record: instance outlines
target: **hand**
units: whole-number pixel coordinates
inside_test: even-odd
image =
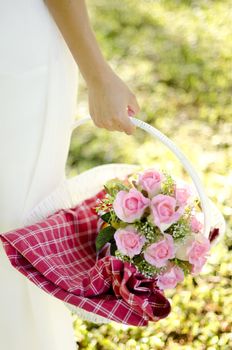
[[[88,83],[89,111],[92,119],[97,127],[106,129],[112,131],[123,131],[130,135],[135,131],[135,126],[131,122],[128,116],[136,115],[140,109],[135,96],[126,85],[111,69],[110,71],[105,74],[103,79],[97,81],[89,82]]]
[[[135,96],[123,82],[112,70],[105,60],[102,54],[90,25],[88,14],[86,7],[85,0],[74,1],[60,0],[44,0],[57,24],[87,84],[89,93],[89,108],[90,114],[96,126],[101,128],[105,128],[112,131],[116,130],[125,132],[128,134],[132,134],[136,128],[131,122],[128,115],[132,116],[139,112],[139,107]]]

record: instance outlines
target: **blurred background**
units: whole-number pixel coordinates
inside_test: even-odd
[[[74,325],[78,349],[95,350],[143,350],[158,349],[173,350],[180,349],[215,350],[219,349],[232,350],[232,284],[231,280],[232,258],[232,97],[232,0],[125,0],[121,1],[101,0],[87,0],[93,27],[105,56],[118,74],[129,86],[137,96],[141,107],[141,112],[137,117],[144,120],[159,129],[168,136],[181,148],[197,170],[205,186],[208,195],[218,206],[227,221],[227,232],[221,241],[212,251],[212,255],[200,276],[186,278],[184,283],[166,294],[172,299],[172,312],[168,318],[143,328],[131,327],[114,323],[107,325],[97,325],[82,321],[74,317]],[[117,132],[111,132],[96,128],[90,123],[73,132],[71,146],[67,166],[67,173],[70,177],[97,165],[116,162],[160,166],[178,176],[185,176],[181,166],[172,154],[162,145],[140,130],[132,136]],[[77,119],[88,114],[87,94],[85,84],[80,79]]]

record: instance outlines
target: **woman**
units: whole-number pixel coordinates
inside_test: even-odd
[[[0,162],[1,166],[0,177],[0,231],[5,232],[20,226],[30,210],[60,184],[65,177],[65,164],[67,158],[75,109],[77,82],[77,64],[87,84],[90,114],[96,126],[113,131],[118,130],[132,135],[134,128],[128,117],[128,112],[138,114],[139,108],[135,97],[128,88],[111,69],[102,56],[90,26],[84,0],[48,0],[44,2],[40,0],[0,0]],[[28,281],[18,272],[12,268],[8,261],[2,246],[0,246],[0,348],[4,350],[75,350],[75,344],[71,316],[63,304],[45,293]]]

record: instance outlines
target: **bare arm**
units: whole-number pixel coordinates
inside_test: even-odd
[[[103,127],[109,130],[115,130],[124,131],[130,134],[134,132],[134,127],[128,117],[128,107],[135,114],[139,112],[139,107],[136,98],[124,83],[112,70],[104,58],[100,50],[90,24],[85,2],[84,0],[44,0],[59,28],[87,84],[89,97],[89,106],[90,114],[97,127]]]

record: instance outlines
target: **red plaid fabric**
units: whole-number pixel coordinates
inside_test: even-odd
[[[94,197],[86,200],[76,207],[65,210],[61,210],[51,215],[45,220],[35,224],[8,232],[1,236],[5,250],[12,265],[40,288],[63,301],[117,322],[130,325],[143,326],[147,325],[149,320],[156,321],[167,316],[170,311],[170,304],[161,291],[156,287],[155,280],[147,279],[137,272],[135,268],[128,263],[124,263],[113,256],[106,256],[96,260],[95,241],[97,233],[97,224],[98,218],[94,210],[97,198],[102,198],[106,192],[101,191]]]

